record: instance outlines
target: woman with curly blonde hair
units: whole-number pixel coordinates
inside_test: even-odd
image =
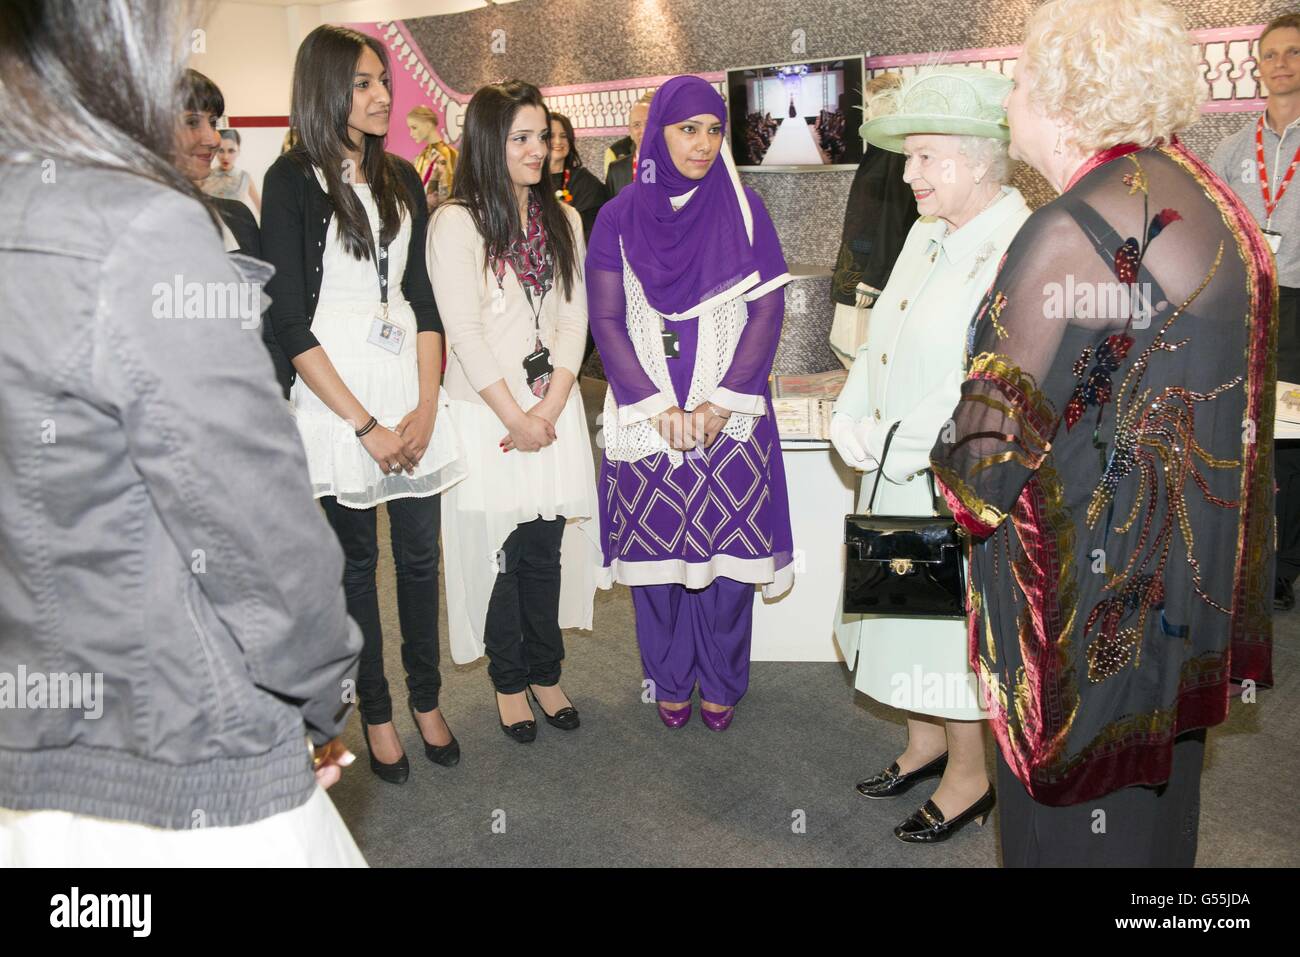
[[[1273,332],[1276,298],[1273,260],[1262,235],[1231,191],[1176,136],[1197,117],[1203,88],[1190,38],[1178,13],[1160,0],[1054,0],[1033,13],[1007,105],[1012,155],[1035,167],[1061,195],[1026,220],[977,314],[970,334],[968,374],[951,424],[932,451],[932,465],[958,522],[971,533],[971,664],[980,679],[997,744],[1003,862],[1009,866],[1191,866],[1195,860],[1204,730],[1225,721],[1231,682],[1271,683]]]

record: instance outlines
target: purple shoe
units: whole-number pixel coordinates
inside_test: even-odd
[[[735,706],[731,706],[722,712],[714,712],[701,708],[701,716],[704,722],[709,729],[716,732],[726,731],[735,716]]]
[[[661,704],[657,705],[659,715],[664,725],[671,729],[680,728],[688,722],[692,713],[692,705],[688,702],[685,707],[677,710],[666,709]]]

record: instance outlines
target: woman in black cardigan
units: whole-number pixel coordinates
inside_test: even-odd
[[[274,163],[264,179],[262,254],[277,270],[268,288],[274,333],[293,369],[284,382],[306,450],[312,485],[343,548],[348,609],[365,638],[357,690],[372,770],[387,782],[403,783],[410,768],[392,720],[392,705],[385,676],[375,574],[378,555],[376,505],[387,502],[410,706],[430,760],[448,766],[457,763],[460,748],[439,710],[438,626],[439,492],[459,476],[456,442],[438,413],[443,335],[425,265],[424,247],[427,218],[421,183],[410,163],[383,151],[392,102],[386,50],[379,42],[347,28],[325,25],[308,34],[298,52],[294,73],[291,122],[299,144]]]
[[[574,131],[568,116],[552,111],[550,115],[550,131],[549,178],[558,199],[574,207],[581,217],[585,239],[589,239],[596,216],[607,197],[604,184],[583,165],[574,143]]]

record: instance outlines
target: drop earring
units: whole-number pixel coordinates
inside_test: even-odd
[[[1061,155],[1063,152],[1063,131],[1058,131],[1058,138],[1055,146],[1054,153],[1056,155]]]

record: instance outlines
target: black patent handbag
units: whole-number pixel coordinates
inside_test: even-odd
[[[854,614],[877,614],[898,617],[966,617],[966,584],[963,558],[965,545],[954,520],[943,515],[931,471],[926,470],[934,503],[933,517],[879,516],[872,513],[886,457],[899,423],[895,423],[888,433],[866,513],[846,515],[844,536],[846,553],[843,612]]]

